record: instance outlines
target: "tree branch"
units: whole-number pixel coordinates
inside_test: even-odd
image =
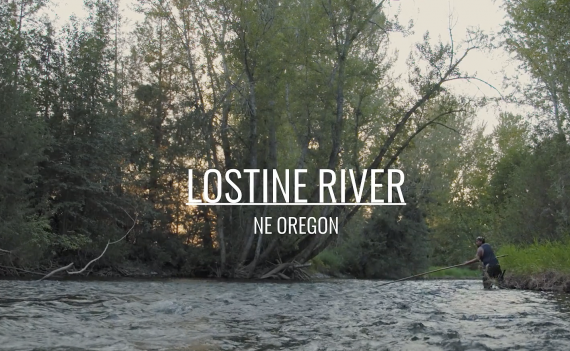
[[[440,125],[446,128],[455,132],[460,135],[461,135],[461,133],[455,129],[444,124],[440,122],[434,121],[431,122],[431,123]]]
[[[470,80],[476,80],[481,82],[485,84],[497,92],[501,97],[501,98],[505,99],[505,97],[503,95],[496,87],[484,80],[473,76],[463,76],[461,77],[456,77],[448,79],[447,81],[461,80],[465,80],[470,83],[471,83]]]
[[[134,229],[138,216],[137,214],[134,219],[127,213],[128,216],[133,220],[133,224],[124,236],[117,240],[112,242],[109,240],[106,245],[102,253],[96,258],[92,260],[79,271],[67,271],[67,274],[71,275],[80,274],[84,272],[89,266],[103,257],[107,250],[109,246],[117,243],[121,241],[126,238],[129,233]],[[75,264],[73,262],[68,265],[64,267],[59,268],[51,272],[43,277],[36,281],[41,281],[50,277],[57,273],[69,269]]]
[[[105,253],[110,244],[109,240],[105,248],[101,254],[101,255],[96,258],[92,260],[79,271],[67,272],[70,275],[83,273],[89,266],[90,265],[100,259]],[[117,242],[121,240],[121,239],[117,241],[115,242]]]
[[[51,272],[38,280],[39,281],[41,281],[48,278],[53,275],[61,271],[67,270],[67,269],[71,268],[74,264],[73,262],[68,265],[57,269]]]
[[[395,153],[389,160],[387,164],[383,168],[385,172],[380,174],[380,178],[382,178],[392,164],[396,161],[399,156],[407,147],[415,137],[419,134],[427,127],[432,124],[442,124],[436,121],[442,117],[450,114],[463,112],[466,110],[461,109],[457,110],[450,110],[442,113],[438,115],[429,121],[418,127],[414,133],[408,137],[402,145],[397,149]],[[356,205],[345,218],[344,222],[348,222],[358,211],[363,205]],[[362,198],[365,200],[370,196],[371,190],[369,188]],[[343,205],[343,210],[345,208]]]

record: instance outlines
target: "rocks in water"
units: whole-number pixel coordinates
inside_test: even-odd
[[[416,332],[425,330],[426,328],[424,324],[420,322],[416,322],[414,323],[413,323],[407,328],[411,331]]]
[[[445,338],[450,339],[458,339],[459,337],[459,333],[456,331],[452,330],[448,330],[448,331],[444,336]]]

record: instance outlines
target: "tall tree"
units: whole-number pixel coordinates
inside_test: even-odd
[[[47,247],[48,241],[45,218],[41,214],[42,201],[33,198],[38,180],[37,164],[42,158],[43,151],[49,142],[44,123],[40,115],[36,99],[41,78],[45,44],[49,42],[49,31],[39,19],[38,13],[44,5],[44,1],[21,0],[0,2],[0,243],[1,249],[11,253],[2,251],[3,258],[10,259],[12,255],[21,260],[20,265],[34,264],[37,257],[42,257]]]
[[[64,44],[53,68],[55,72],[50,76],[53,96],[47,117],[47,123],[54,140],[53,144],[47,153],[48,160],[42,163],[42,192],[48,195],[51,225],[61,244],[57,249],[62,255],[68,250],[75,252],[80,249],[89,256],[98,254],[108,239],[119,237],[126,225],[132,223],[125,212],[132,210],[122,192],[122,182],[126,139],[131,135],[125,120],[119,113],[116,64],[117,56],[115,34],[117,15],[117,2],[108,0],[91,0],[84,2],[90,14],[84,24],[75,18],[64,30]]]
[[[321,167],[337,170],[341,167],[359,170],[359,179],[365,170],[390,168],[413,139],[427,127],[463,110],[469,102],[451,103],[451,95],[443,86],[446,82],[468,77],[457,68],[468,53],[483,44],[484,36],[474,32],[461,50],[457,44],[430,46],[428,38],[417,47],[417,54],[410,58],[412,72],[409,82],[415,93],[406,96],[397,89],[388,73],[391,63],[388,53],[388,32],[403,29],[383,14],[384,1],[355,0],[346,3],[313,1],[295,3],[230,1],[187,1],[141,0],[146,16],[161,16],[168,25],[181,56],[178,63],[190,80],[190,91],[195,103],[195,114],[187,115],[201,123],[200,138],[204,141],[203,162],[193,163],[198,169],[216,168],[220,170],[253,168],[276,169],[283,175],[286,169],[304,167],[314,178]],[[278,208],[273,206],[266,208],[241,206],[235,209],[229,207],[213,208],[211,213],[215,218],[215,246],[219,248],[220,262],[232,267],[228,274],[236,276],[279,272],[295,262],[303,262],[315,256],[330,243],[334,236],[255,236],[253,229],[253,218],[260,215],[321,216],[340,217],[344,226],[359,211],[360,207],[315,208],[311,206]],[[311,202],[318,202],[317,188],[310,186],[301,194]],[[271,272],[264,271],[268,262],[274,262],[279,256],[286,262]],[[438,98],[440,108],[429,114],[427,103]],[[237,181],[244,194],[248,194],[248,180],[242,179]],[[354,200],[354,188],[346,192],[348,202]],[[259,188],[262,180],[257,176],[254,187]],[[368,200],[371,194],[366,192],[362,201]]]
[[[507,0],[504,4],[508,17],[503,30],[507,49],[514,53],[521,63],[520,67],[534,79],[531,85],[526,88],[524,97],[548,116],[553,125],[554,129],[561,137],[565,138],[568,131],[567,121],[570,114],[570,60],[567,55],[570,48],[570,2],[563,0],[556,1],[544,0]]]

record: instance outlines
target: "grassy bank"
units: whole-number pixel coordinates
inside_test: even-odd
[[[546,242],[536,243],[526,246],[516,246],[512,245],[504,246],[500,249],[498,254],[508,256],[501,259],[501,264],[502,268],[507,270],[505,277],[506,286],[512,288],[536,290],[542,290],[570,292],[570,239],[563,242]]]
[[[312,264],[311,269],[311,273],[320,273],[336,277],[341,277],[346,275],[341,273],[347,270],[347,262],[345,262],[341,256],[329,250],[325,250],[311,261]],[[478,269],[472,269],[465,267],[457,267],[437,272],[424,276],[418,279],[464,279],[481,278],[481,271]],[[439,269],[445,267],[436,266],[432,266],[424,271],[430,271]]]
[[[508,269],[510,273],[517,274],[530,275],[543,273],[553,271],[561,273],[570,274],[570,240],[563,243],[543,242],[545,243],[535,243],[529,246],[519,247],[511,245],[502,247],[499,251],[498,255],[509,255],[501,259],[501,265]]]
[[[467,268],[461,268],[457,267],[450,269],[432,273],[426,276],[426,278],[433,279],[464,279],[481,278],[481,270],[475,270]],[[430,271],[442,268],[444,267],[441,267],[434,266],[429,268],[429,272]]]

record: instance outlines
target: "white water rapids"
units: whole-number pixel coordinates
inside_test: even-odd
[[[201,280],[123,281],[47,281],[39,282],[4,280],[0,282],[0,350],[278,350],[570,350],[570,314],[563,296],[536,292],[505,290],[484,291],[480,281],[445,280],[433,281],[409,281],[378,287],[383,281],[349,280],[329,280],[308,283],[228,282]]]

